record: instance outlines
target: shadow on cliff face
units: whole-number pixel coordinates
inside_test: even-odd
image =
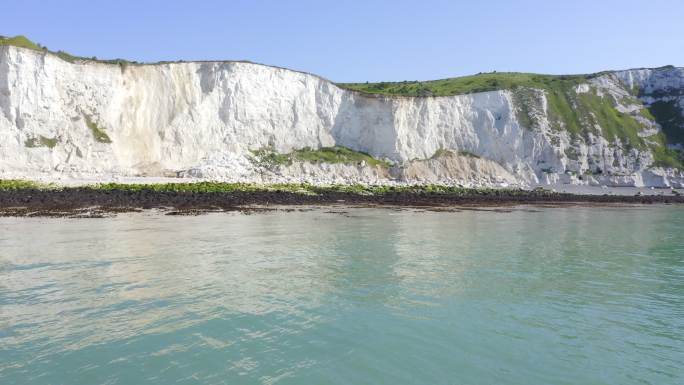
[[[208,95],[215,91],[215,90],[222,78],[224,79],[228,77],[227,75],[222,76],[221,74],[230,74],[233,70],[234,63],[202,63],[197,71],[197,74],[200,80],[200,87],[204,96]],[[235,109],[234,101],[230,92],[226,92],[222,97],[219,104],[218,114],[220,119],[224,124],[228,124]]]
[[[5,116],[8,121],[12,121],[11,111],[10,106],[10,94],[8,74],[9,72],[9,60],[3,59],[0,62],[0,112]],[[0,47],[0,55],[6,56],[8,49],[4,47]]]
[[[349,92],[344,92],[336,115],[331,130],[332,135],[337,145],[368,153],[378,159],[388,158],[395,162],[401,160],[397,148],[398,135],[395,125],[393,102],[384,98],[370,97]]]
[[[227,70],[226,71],[230,70],[228,63],[202,63],[197,71],[197,74],[200,79],[200,85],[201,89],[204,94],[208,94],[212,92],[216,86],[217,82],[217,71]]]

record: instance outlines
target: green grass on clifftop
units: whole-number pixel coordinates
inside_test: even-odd
[[[576,85],[587,81],[587,75],[541,75],[543,74],[494,72],[495,73],[484,73],[475,75],[437,80],[425,81],[384,82],[376,83],[338,83],[338,87],[371,94],[398,96],[447,96],[516,88],[521,87],[542,89],[557,88],[561,86]]]
[[[0,36],[0,46],[13,46],[30,49],[37,50],[44,50],[43,48],[30,40],[24,36],[18,35],[20,36],[10,37]]]
[[[50,50],[46,47],[32,41],[26,37],[21,35],[11,37],[1,36],[0,34],[0,46],[14,46],[16,47],[30,49],[47,53],[54,55],[65,61],[72,63],[80,62],[94,62],[110,64],[119,64],[123,72],[128,64],[138,64],[137,62],[120,59],[102,60],[95,57],[84,57],[73,55],[61,50],[55,51]]]

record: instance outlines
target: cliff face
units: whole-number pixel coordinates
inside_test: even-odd
[[[97,178],[104,181],[131,176],[208,178],[218,180],[266,182],[304,181],[318,183],[362,182],[371,183],[407,182],[458,183],[467,185],[583,183],[613,185],[681,186],[684,176],[676,169],[678,150],[666,148],[663,132],[673,146],[680,133],[684,71],[676,68],[614,72],[596,76],[571,90],[586,111],[576,120],[586,129],[580,132],[559,118],[549,90],[523,88],[441,97],[398,97],[370,95],[343,89],[320,77],[289,70],[241,62],[202,62],[144,65],[107,64],[89,61],[71,63],[49,53],[9,46],[0,46],[0,178],[40,178],[70,180]],[[307,147],[313,149],[342,146],[389,161],[393,167],[377,166],[361,163],[318,163],[295,159],[290,162],[265,164],[254,152],[261,149],[284,154]],[[614,121],[601,116],[614,113],[620,120],[629,119],[630,131],[610,126]],[[586,104],[610,99],[610,111],[602,104]]]

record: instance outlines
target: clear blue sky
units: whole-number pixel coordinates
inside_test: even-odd
[[[62,49],[73,54],[103,58],[124,58],[141,61],[212,59],[243,59],[316,73],[335,81],[365,81],[434,79],[494,70],[551,73],[583,73],[642,66],[684,65],[684,2],[680,0],[577,0],[569,1],[541,0],[413,1],[395,0],[335,1],[313,0],[237,0],[233,1],[91,0],[3,0],[0,9],[0,35],[22,34],[53,49]]]

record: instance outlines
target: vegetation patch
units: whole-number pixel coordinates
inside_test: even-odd
[[[593,127],[600,126],[601,130],[600,135],[610,141],[615,139],[620,141],[626,146],[630,147],[645,148],[647,143],[638,135],[644,128],[643,124],[629,114],[620,112],[616,109],[617,101],[610,95],[599,96],[594,89],[591,92],[578,94],[578,106],[577,110],[582,120],[577,121],[581,124],[584,119],[584,126],[587,131],[593,131]]]
[[[589,134],[600,136],[627,149],[634,148],[642,150],[653,147],[651,138],[647,141],[639,135],[646,128],[646,124],[639,120],[638,116],[653,121],[649,111],[642,109],[632,114],[620,112],[617,108],[618,102],[611,94],[599,94],[596,89],[592,88],[588,92],[578,93],[575,87],[568,83],[559,83],[555,88],[545,89],[547,99],[548,117],[552,127],[558,131],[567,131],[574,138],[588,138]],[[572,159],[578,159],[576,154],[567,154]],[[624,104],[625,100],[619,101]]]
[[[480,156],[479,156],[474,153],[470,151],[464,150],[460,150],[456,153],[453,151],[448,149],[440,148],[432,155],[430,159],[435,159],[446,156],[454,155],[459,154],[457,155],[475,158],[480,158]]]
[[[204,193],[213,194],[263,193],[272,192],[311,196],[323,196],[333,193],[338,193],[367,196],[391,196],[397,194],[409,194],[424,195],[428,194],[473,197],[512,197],[519,196],[524,197],[533,194],[537,196],[554,194],[547,190],[538,190],[530,191],[518,189],[476,188],[467,188],[456,186],[430,185],[411,185],[395,186],[355,184],[349,185],[336,185],[318,186],[305,183],[278,184],[266,185],[247,183],[202,182],[188,183],[132,184],[108,183],[76,187],[62,187],[51,184],[44,184],[30,181],[14,180],[0,180],[0,191],[11,190],[71,191],[80,192],[91,191],[152,193]]]
[[[140,64],[134,61],[129,61],[122,59],[100,60],[96,57],[84,57],[73,55],[61,50],[57,51],[52,51],[38,43],[35,43],[26,37],[19,35],[18,36],[10,37],[0,36],[0,46],[12,46],[30,49],[47,53],[54,55],[65,61],[72,63],[87,61],[110,64],[119,64],[122,68],[123,72],[128,64]]]
[[[494,73],[483,73],[475,75],[430,81],[415,81],[368,83],[337,83],[339,87],[351,90],[372,94],[407,96],[447,96],[499,90],[510,90],[521,87],[541,89],[556,88],[561,84],[576,86],[587,81],[590,75],[547,75],[523,73],[492,72]]]
[[[46,49],[33,42],[24,36],[19,35],[19,36],[10,37],[0,36],[0,46],[13,46],[35,50],[42,51]]]
[[[435,159],[447,156],[454,155],[454,152],[448,149],[443,148],[439,148],[432,156],[430,159]]]
[[[680,99],[684,94],[684,90],[677,88],[665,89],[647,93],[635,86],[633,93],[640,98],[647,97],[656,99],[657,100],[640,111],[641,116],[657,123],[661,128],[661,132],[647,138],[649,142],[648,147],[654,156],[654,162],[652,166],[660,167],[673,168],[684,170],[684,152],[676,145],[684,145],[684,112],[680,105]]]
[[[644,129],[644,124],[640,122],[632,115],[620,112],[616,108],[617,100],[609,94],[598,95],[596,88],[592,88],[588,92],[578,93],[576,89],[576,84],[565,82],[558,82],[552,87],[545,88],[549,121],[552,127],[558,131],[566,131],[574,137],[587,138],[589,133],[603,137],[610,141],[618,140],[625,145],[641,148],[645,148],[645,141],[637,134]]]
[[[262,148],[264,149],[254,150],[251,151],[254,157],[254,161],[260,166],[270,168],[275,166],[284,165],[290,165],[292,162],[292,158],[290,154],[282,154],[277,152],[273,149],[269,148]]]
[[[665,136],[667,144],[684,144],[684,113],[677,100],[670,100],[668,101],[656,101],[648,107],[648,111],[655,121],[660,125]]]
[[[384,167],[388,167],[390,166],[389,162],[379,160],[364,152],[357,151],[341,146],[337,146],[333,147],[325,147],[315,150],[307,147],[294,152],[293,155],[297,160],[306,161],[313,163],[359,163],[364,162],[369,165],[375,167],[379,166]]]
[[[543,110],[542,105],[542,101],[536,90],[532,88],[518,87],[513,90],[513,98],[515,106],[515,111],[516,117],[521,126],[523,127],[532,129],[540,127],[539,116]]]
[[[263,191],[267,191],[262,187],[256,184],[242,183],[201,182],[195,183],[174,183],[152,184],[131,184],[109,183],[100,184],[89,186],[86,188],[97,190],[110,191],[114,190],[125,191],[143,191],[166,192],[210,193],[250,192]]]
[[[42,136],[28,138],[25,142],[25,146],[30,148],[41,147],[46,147],[51,149],[56,146],[58,142],[58,138],[50,138],[40,135]]]
[[[24,180],[4,180],[0,179],[0,191],[13,190],[46,190],[55,189],[57,186],[50,184],[46,184],[32,181]]]
[[[283,192],[299,194],[314,195],[336,192],[364,195],[380,195],[398,193],[409,193],[422,194],[426,193],[439,194],[458,194],[469,195],[478,194],[482,195],[493,194],[529,194],[529,191],[513,189],[479,188],[467,188],[455,186],[431,185],[405,185],[401,186],[367,185],[360,184],[319,186],[305,183],[299,184],[280,184],[264,185],[245,183],[201,182],[191,183],[141,184],[128,184],[110,183],[87,186],[88,189],[108,191],[137,191],[169,192],[204,193],[271,192]]]
[[[468,157],[477,158],[478,158],[479,160],[480,156],[469,151],[465,150],[461,150],[460,152],[459,150],[459,155]]]
[[[87,187],[88,189],[108,191],[133,191],[137,192],[146,191],[158,192],[181,193],[235,193],[240,192],[244,193],[257,192],[285,192],[307,194],[311,194],[315,189],[314,185],[306,184],[274,184],[264,185],[249,183],[202,182],[196,182],[192,183],[174,183],[152,184],[131,184],[109,183],[93,185]]]
[[[654,143],[650,147],[652,153],[654,157],[654,163],[651,165],[657,167],[672,168],[684,170],[684,150],[668,147],[667,143],[668,139],[664,133],[661,132],[648,138]]]
[[[639,110],[639,114],[644,118],[650,121],[657,121],[657,119],[656,118],[648,108],[642,108]]]
[[[565,154],[569,159],[577,161],[578,159],[579,161],[579,154],[575,148],[573,147],[567,147],[564,152],[565,152]]]
[[[328,163],[335,164],[339,163],[348,164],[357,164],[363,162],[372,167],[391,167],[390,163],[386,161],[377,159],[364,152],[357,151],[341,146],[325,147],[315,150],[308,147],[296,150],[288,154],[281,154],[269,148],[252,151],[257,163],[265,166],[288,165],[295,161],[301,161],[313,163]]]
[[[111,143],[111,140],[104,130],[95,123],[91,116],[87,115],[83,115],[87,126],[91,131],[95,140],[101,143]]]

